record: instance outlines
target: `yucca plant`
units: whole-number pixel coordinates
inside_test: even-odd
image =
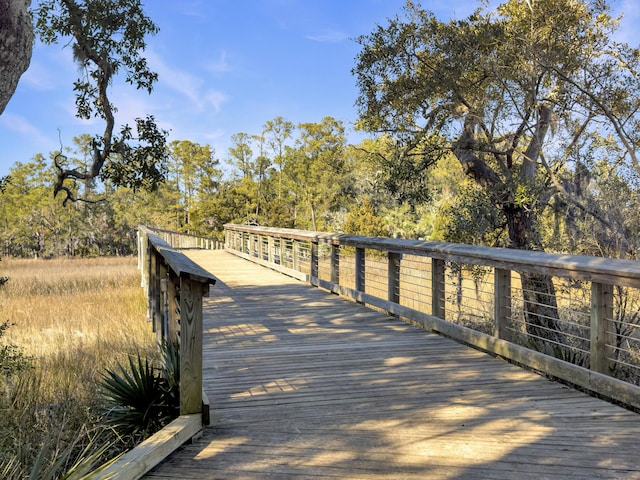
[[[156,431],[176,417],[179,412],[179,354],[176,344],[165,344],[161,346],[163,354],[164,366],[159,369],[152,366],[147,357],[143,358],[140,354],[128,357],[128,368],[119,363],[115,370],[107,369],[99,383],[101,395],[108,405],[105,411],[105,423],[113,427],[119,435],[137,440],[145,437]]]

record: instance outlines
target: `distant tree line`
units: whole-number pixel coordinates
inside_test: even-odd
[[[58,173],[50,160],[61,152],[51,152],[48,160],[40,153],[26,163],[15,162],[0,201],[0,243],[2,255],[30,257],[109,255],[130,255],[136,251],[136,226],[142,224],[202,235],[221,237],[225,222],[408,238],[501,246],[510,244],[504,219],[482,187],[468,177],[453,154],[443,156],[425,171],[392,161],[399,155],[403,145],[388,135],[379,135],[355,144],[347,143],[342,122],[328,116],[317,123],[294,124],[280,117],[266,122],[260,133],[238,133],[222,161],[212,147],[187,140],[175,141],[167,146],[167,177],[154,191],[119,187],[94,179],[69,183],[72,195],[85,200],[66,203],[52,195]],[[625,240],[622,245],[600,221],[561,199],[552,200],[535,220],[545,250],[633,258],[640,243],[640,222],[636,214],[640,205],[637,177],[628,169],[599,158],[585,168],[562,171],[563,183],[582,190],[588,204],[595,205],[618,223]],[[69,164],[81,170],[91,154],[91,136],[84,135],[74,139],[74,147],[64,152]]]
[[[85,39],[101,29],[100,3],[88,2],[84,11],[72,0],[64,0],[61,17],[47,15],[56,3],[50,0],[37,11],[36,30],[45,42],[58,42],[58,35],[71,37],[79,64],[97,69],[78,94],[78,116],[98,115],[107,122],[103,136],[82,135],[61,151],[35,155],[30,161],[14,163],[9,179],[1,178],[0,243],[3,255],[30,256],[128,254],[134,252],[137,223],[219,237],[226,222],[449,241],[628,258],[636,258],[640,227],[637,217],[640,166],[635,147],[640,143],[640,51],[613,39],[618,24],[605,1],[543,0],[509,0],[491,11],[484,3],[468,18],[443,22],[412,1],[394,18],[358,40],[362,48],[352,70],[360,91],[358,128],[372,135],[356,145],[347,144],[344,125],[333,117],[296,125],[281,117],[266,121],[260,132],[237,132],[227,153],[185,139],[165,144],[166,133],[158,130],[151,118],[140,121],[136,139],[127,125],[116,139],[107,100],[95,95],[109,70]],[[156,78],[143,61],[128,66],[129,52],[109,48],[117,31],[111,26],[103,32],[101,49],[113,64],[127,70],[137,87],[150,90]],[[131,48],[144,48],[144,38],[157,29],[141,12],[138,0],[127,0],[126,6],[145,22],[132,35]],[[55,200],[51,192],[64,193]]]

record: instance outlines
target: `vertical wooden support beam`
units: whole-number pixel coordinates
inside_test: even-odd
[[[432,258],[431,272],[432,274],[432,315],[440,318],[445,319],[445,303],[444,299],[445,289],[445,264],[444,260]]]
[[[267,238],[268,247],[266,248],[270,251],[267,254],[267,259],[269,263],[276,263],[274,252],[275,250],[275,246],[273,242],[273,238],[270,234]]]
[[[355,286],[357,291],[364,292],[365,290],[365,249],[360,247],[356,247],[355,254]]]
[[[203,363],[202,352],[202,338],[203,318],[202,307],[203,285],[199,282],[186,278],[180,278],[180,304],[181,320],[180,327],[181,331],[180,338],[180,415],[194,414],[202,412],[202,367]]]
[[[613,327],[611,320],[613,316],[613,286],[606,284],[593,282],[591,289],[591,321],[590,356],[590,368],[595,371],[607,375],[611,373],[611,360],[615,343],[615,336]]]
[[[340,282],[340,246],[335,244],[331,244],[330,264],[331,274],[330,281],[338,286]]]
[[[511,270],[496,268],[494,270],[494,336],[501,339],[507,339],[507,321],[511,314]]]
[[[263,236],[259,234],[258,235],[258,244],[257,242],[258,257],[260,260],[264,260],[264,253],[263,240]]]
[[[150,247],[147,235],[143,232],[140,236],[139,257],[139,261],[141,272],[141,285],[148,296],[149,269],[150,265]]]
[[[168,277],[168,288],[167,292],[168,298],[168,309],[166,330],[163,333],[166,341],[173,342],[180,338],[180,327],[181,301],[180,280],[174,273],[170,271]]]
[[[398,304],[400,303],[400,274],[401,254],[393,252],[388,252],[388,301]]]
[[[300,243],[298,240],[294,239],[292,241],[292,246],[293,266],[293,270],[296,271],[300,271],[300,267],[299,260]]]
[[[157,338],[158,342],[162,342],[167,336],[169,319],[169,299],[170,301],[169,293],[168,266],[163,262],[159,262],[160,291],[161,293],[161,319],[157,328]]]
[[[318,277],[318,244],[316,240],[316,242],[310,241],[310,276],[316,278]]]
[[[162,315],[160,275],[160,266],[162,260],[154,250],[151,256],[150,270],[149,289],[150,311],[149,309],[150,317],[148,320],[152,322],[152,331],[156,332],[162,328]]]
[[[138,256],[138,260],[137,267],[142,273],[143,267],[143,252],[143,235],[140,229],[138,229],[136,233],[137,237]]]
[[[278,246],[277,249],[278,256],[277,254],[277,262],[280,266],[284,265],[283,261],[285,252],[285,241],[283,237],[281,237],[277,239]]]

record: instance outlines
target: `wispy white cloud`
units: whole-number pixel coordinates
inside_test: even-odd
[[[0,118],[0,125],[4,128],[17,134],[23,137],[28,138],[30,143],[35,144],[43,144],[49,142],[49,138],[45,135],[35,126],[24,117],[7,112],[5,112]]]
[[[228,98],[224,93],[213,89],[204,89],[205,83],[203,78],[197,76],[169,65],[157,55],[152,52],[148,52],[147,58],[152,69],[158,73],[159,78],[158,83],[158,87],[162,86],[170,89],[187,99],[197,111],[202,111],[212,106],[215,112],[219,111]]]
[[[36,62],[32,62],[27,70],[19,80],[29,87],[36,90],[47,91],[55,89],[56,85],[53,79],[55,78],[51,71],[41,64]]]
[[[349,35],[347,33],[340,31],[329,30],[319,34],[313,35],[307,35],[306,38],[313,41],[323,43],[339,43],[349,39]]]
[[[209,71],[217,75],[227,73],[236,69],[229,63],[228,59],[228,55],[226,51],[222,50],[217,58],[210,62],[205,65],[205,68]]]

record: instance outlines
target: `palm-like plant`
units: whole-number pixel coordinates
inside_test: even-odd
[[[128,357],[128,368],[119,363],[115,370],[107,369],[100,382],[101,395],[108,405],[105,411],[105,422],[112,427],[122,436],[133,438],[145,437],[156,431],[177,416],[179,407],[179,349],[176,343],[167,343],[161,346],[165,365],[160,369],[153,367],[147,358],[140,355]]]

